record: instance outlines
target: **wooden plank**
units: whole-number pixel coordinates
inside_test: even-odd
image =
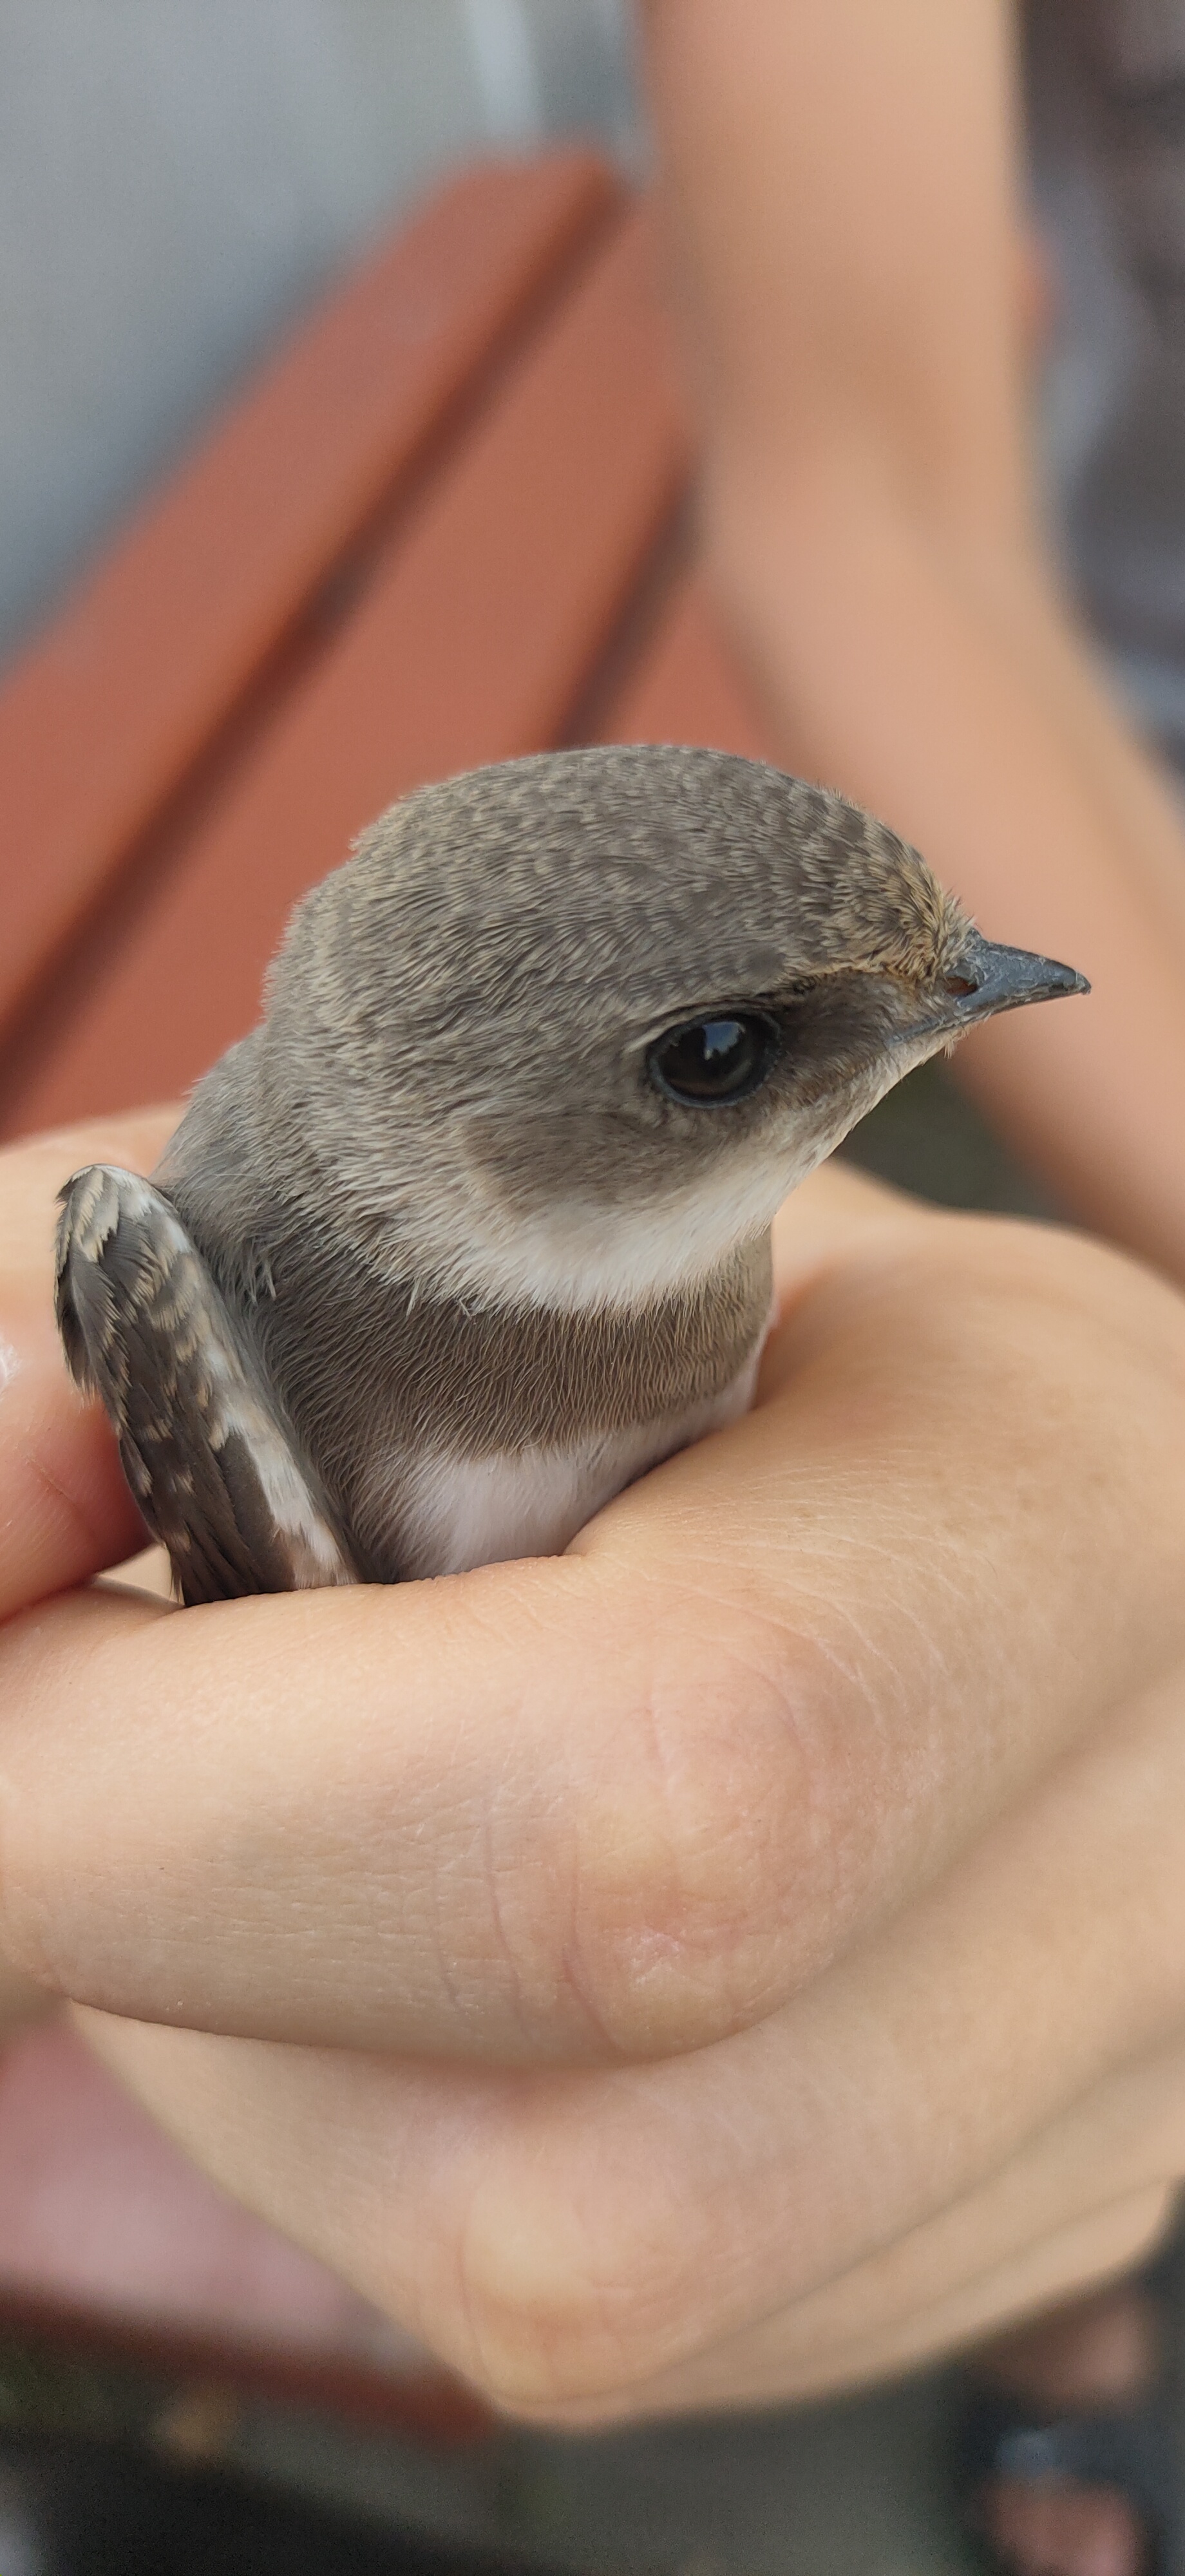
[[[677,579],[634,665],[601,712],[595,735],[601,741],[691,743],[776,762],[771,726],[722,634],[702,576],[694,569]]]
[[[116,546],[9,677],[0,697],[0,850],[5,851],[4,939],[0,957],[0,1025],[10,1021],[37,979],[380,505],[390,506],[474,377],[592,237],[617,193],[607,171],[587,152],[567,152],[530,164],[479,169],[455,183],[333,295]]]
[[[294,899],[343,857],[355,833],[393,797],[434,776],[556,742],[679,499],[688,467],[674,369],[658,317],[645,220],[633,214],[589,264],[538,342],[532,344],[390,552],[344,629],[288,701],[218,808],[122,932],[118,954],[95,958],[97,989],[64,989],[10,1091],[3,1131],[11,1134],[177,1092],[257,1016],[261,975]]]

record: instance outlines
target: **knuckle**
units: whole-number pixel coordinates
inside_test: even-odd
[[[571,2409],[606,2409],[671,2356],[672,2340],[685,2341],[687,2296],[683,2259],[660,2225],[645,2229],[645,2212],[627,2208],[569,2135],[566,2154],[539,2154],[539,2141],[519,2140],[517,2150],[485,2174],[470,2200],[457,2252],[457,2300],[462,2366],[481,2394],[501,2412],[557,2423]]]
[[[617,1743],[601,1744],[592,1792],[581,1804],[562,1967],[565,1980],[610,2053],[653,2056],[695,2049],[761,2018],[814,1962],[806,1951],[820,1936],[820,1860],[826,1877],[827,1803],[835,1788],[822,1747],[829,1732],[819,1701],[825,1684],[817,1662],[793,1636],[753,1621],[721,1643],[709,1662],[664,1640]]]

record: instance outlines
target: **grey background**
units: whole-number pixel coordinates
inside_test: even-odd
[[[626,0],[0,0],[0,653],[11,650],[157,475],[179,454],[268,344],[366,240],[437,174],[484,149],[529,149],[547,135],[585,131],[627,155],[633,138]]]
[[[551,135],[587,134],[632,165],[643,157],[631,68],[630,0],[0,0],[0,660],[11,652],[259,357],[361,245],[437,176],[479,151],[529,149]],[[1122,688],[1173,759],[1185,758],[1185,1],[1022,0],[1034,210],[1056,253],[1057,316],[1043,374],[1043,436],[1051,523]]]

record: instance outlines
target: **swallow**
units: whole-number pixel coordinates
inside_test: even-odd
[[[992,1014],[1090,988],[1071,967],[985,939],[908,843],[839,795],[766,766],[709,750],[645,746],[565,751],[489,766],[409,795],[376,821],[348,860],[298,904],[269,974],[262,1022],[207,1073],[151,1177],[98,1163],[75,1174],[61,1194],[56,1308],[71,1373],[107,1406],[132,1492],[187,1605],[254,1592],[417,1578],[561,1549],[616,1491],[747,1408],[771,1314],[771,1221],[784,1198],[905,1073]]]

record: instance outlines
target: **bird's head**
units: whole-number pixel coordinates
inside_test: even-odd
[[[992,1013],[1087,987],[1073,969],[986,941],[909,845],[838,795],[737,757],[695,749],[636,747],[563,752],[492,766],[414,794],[375,823],[352,858],[297,909],[272,976],[263,1057],[265,1080],[297,1089],[287,1104],[327,1187],[386,1258],[414,1261],[458,1292],[557,1303],[636,1302],[704,1272],[767,1226],[781,1200],[904,1073]]]

